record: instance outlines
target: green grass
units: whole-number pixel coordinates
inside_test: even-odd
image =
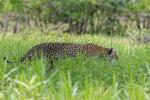
[[[150,45],[139,45],[135,42],[127,38],[115,37],[110,37],[98,35],[86,35],[76,36],[65,34],[57,34],[43,35],[36,33],[33,34],[23,35],[8,35],[4,37],[0,36],[0,72],[0,99],[3,100],[11,99],[18,100],[32,99],[39,100],[43,99],[52,100],[99,100],[115,100],[119,99],[139,100],[150,100]],[[92,43],[100,45],[106,47],[111,47],[115,48],[119,56],[119,60],[112,65],[104,61],[100,61],[99,59],[78,57],[76,59],[72,58],[60,59],[54,63],[55,68],[50,73],[46,73],[45,63],[41,60],[30,62],[26,64],[21,64],[16,61],[31,47],[36,44],[43,42],[50,42],[52,41],[62,42],[85,43]],[[7,64],[2,58],[6,56],[10,61],[11,59],[14,63],[13,65]]]

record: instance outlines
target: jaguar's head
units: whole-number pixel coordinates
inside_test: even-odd
[[[111,62],[115,60],[118,60],[118,56],[114,48],[110,48],[107,52],[107,56],[109,61]]]

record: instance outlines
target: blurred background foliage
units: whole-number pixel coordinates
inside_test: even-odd
[[[96,34],[119,35],[126,35],[127,31],[130,30],[139,30],[144,29],[149,31],[150,27],[150,0],[0,0],[0,31],[5,32],[7,32],[20,33],[35,29],[47,34],[52,31],[55,30],[60,30],[61,33],[68,32],[66,33],[77,34]]]

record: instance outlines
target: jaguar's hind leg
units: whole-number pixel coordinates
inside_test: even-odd
[[[53,60],[48,60],[46,65],[46,69],[49,73],[50,70],[51,72],[54,67]]]

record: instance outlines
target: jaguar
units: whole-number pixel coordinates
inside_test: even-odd
[[[38,44],[29,49],[19,60],[20,63],[26,62],[27,60],[30,61],[34,59],[35,58],[39,58],[43,57],[48,62],[48,66],[50,69],[53,68],[53,61],[59,59],[59,58],[70,57],[75,57],[79,54],[82,54],[86,56],[87,57],[105,58],[110,62],[111,62],[118,59],[118,56],[116,52],[113,48],[107,48],[90,43],[84,44],[68,43],[51,42],[49,43],[44,43]],[[12,63],[12,62],[6,59],[6,57],[4,58],[7,62],[8,63]]]

